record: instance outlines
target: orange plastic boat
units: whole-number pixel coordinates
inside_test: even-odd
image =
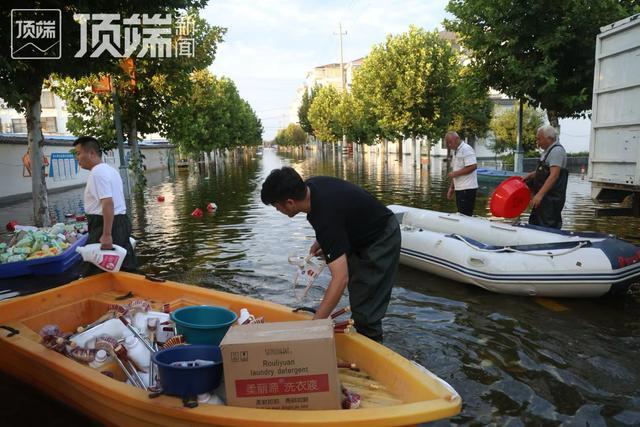
[[[108,425],[201,426],[221,425],[242,426],[291,426],[300,425],[325,426],[348,425],[373,426],[407,425],[447,418],[460,413],[461,399],[455,390],[428,370],[404,358],[391,350],[356,333],[336,334],[337,354],[339,359],[357,364],[361,372],[340,368],[340,379],[346,387],[362,396],[361,408],[352,410],[311,410],[307,411],[255,409],[203,404],[191,409],[183,407],[181,399],[165,395],[151,400],[147,392],[105,375],[43,346],[37,333],[44,324],[56,323],[63,330],[73,330],[79,325],[91,322],[106,312],[108,304],[126,304],[127,299],[115,299],[132,292],[133,298],[151,300],[153,309],[158,309],[165,303],[170,303],[172,308],[200,304],[220,305],[238,312],[243,307],[271,322],[307,319],[307,315],[292,313],[288,307],[245,297],[172,282],[157,282],[130,273],[104,273],[40,293],[0,302],[0,324],[20,331],[12,337],[6,329],[0,329],[0,369],[83,411],[91,417]]]

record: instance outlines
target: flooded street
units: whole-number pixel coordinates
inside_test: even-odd
[[[510,425],[640,426],[640,369],[636,358],[640,352],[640,299],[636,297],[552,300],[500,295],[401,266],[385,322],[385,345],[428,368],[459,391],[464,404],[460,416],[433,425]],[[261,153],[249,152],[217,161],[216,167],[150,174],[144,200],[132,200],[131,215],[141,271],[168,279],[250,296],[291,306],[317,305],[330,278],[326,270],[301,305],[291,289],[296,269],[286,261],[290,255],[306,255],[315,235],[303,215],[290,219],[260,201],[260,185],[271,169],[290,164],[304,176],[334,175],[362,186],[386,204],[398,204],[449,212],[455,211],[455,202],[446,199],[446,163],[433,158],[431,169],[416,170],[409,155],[400,162],[391,154],[386,162],[379,153],[367,153],[355,158],[332,152],[311,152],[279,153],[270,148]],[[595,218],[589,181],[574,173],[570,176],[563,218],[566,230],[609,232],[640,245],[640,220],[625,217]],[[52,425],[85,425],[88,421],[64,406],[1,375],[0,408],[15,414],[17,408],[44,405],[43,413],[30,415],[32,422],[50,420]],[[83,188],[50,195],[51,207],[61,221],[66,212],[81,213]],[[25,220],[31,215],[31,201],[1,207],[0,225],[14,219]],[[489,199],[493,187],[481,187],[476,204],[476,215],[489,216]],[[204,208],[209,201],[218,204],[218,212],[194,219],[190,214],[196,207]],[[165,196],[165,203],[156,202],[159,195]],[[347,305],[346,295],[338,306]]]

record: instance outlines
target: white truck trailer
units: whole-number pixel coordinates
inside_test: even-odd
[[[597,215],[629,215],[640,216],[640,13],[601,28],[601,32],[597,37],[596,43],[592,117],[589,160],[589,177],[592,187],[592,197],[599,202],[627,202],[623,208],[597,209]]]

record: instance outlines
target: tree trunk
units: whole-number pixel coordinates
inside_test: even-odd
[[[28,134],[28,148],[30,156],[33,202],[34,221],[36,226],[41,227],[51,225],[51,219],[49,215],[48,197],[46,183],[45,167],[43,160],[42,148],[44,144],[44,140],[41,128],[41,104],[40,99],[41,93],[41,89],[34,95],[33,102],[26,102],[26,118]]]
[[[142,160],[138,144],[137,133],[137,121],[135,117],[131,121],[127,137],[131,153],[131,163],[133,166],[133,174],[135,182],[134,187],[135,191],[139,193],[142,191],[145,186],[144,172],[142,166]]]
[[[548,118],[550,123],[554,128],[559,129],[559,118],[556,112],[552,110],[548,110],[547,113]]]

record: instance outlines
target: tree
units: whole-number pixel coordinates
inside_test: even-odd
[[[114,59],[109,65],[113,83],[117,86],[122,112],[123,131],[131,149],[131,167],[136,178],[135,188],[139,193],[145,186],[146,180],[143,173],[144,166],[137,144],[138,134],[159,133],[165,135],[169,121],[167,115],[173,100],[189,89],[191,73],[195,70],[205,68],[213,62],[218,46],[226,30],[206,23],[195,11],[188,14],[176,14],[175,25],[181,17],[191,19],[193,23],[193,34],[195,49],[193,56],[163,58],[143,57],[130,59],[135,73],[135,85],[131,85],[131,71],[122,67],[120,59]],[[94,135],[105,149],[115,148],[115,134],[113,128],[113,102],[111,94],[95,94],[91,92],[91,83],[99,78],[96,74],[83,79],[62,79],[53,89],[67,103],[70,116],[68,127],[72,133]]]
[[[167,136],[178,145],[183,152],[198,154],[203,152],[208,153],[216,149],[231,148],[244,145],[256,145],[262,142],[262,124],[249,104],[239,96],[236,86],[231,80],[223,77],[217,78],[206,70],[198,70],[191,75],[190,83],[187,91],[182,93],[180,97],[173,99],[171,108],[167,113]]]
[[[456,18],[444,21],[446,28],[457,33],[462,44],[469,49],[474,58],[474,64],[480,71],[490,86],[514,98],[525,100],[532,105],[546,109],[551,124],[557,127],[559,117],[578,117],[591,108],[593,80],[595,39],[600,27],[625,17],[638,10],[638,2],[631,0],[570,0],[555,2],[536,0],[524,2],[516,0],[450,0],[446,9]]]
[[[320,87],[316,85],[312,88],[310,92],[306,87],[302,97],[301,105],[298,110],[298,118],[300,125],[305,132],[310,135],[314,136],[314,130],[309,119],[308,115],[309,109]]]
[[[514,106],[513,108],[500,114],[495,116],[491,121],[490,127],[494,135],[495,142],[489,147],[497,154],[507,153],[516,149],[517,141],[517,134],[518,106]],[[525,154],[530,156],[537,149],[536,134],[537,129],[544,124],[544,113],[537,109],[524,103],[523,116],[523,128],[522,141]]]
[[[384,43],[374,46],[354,77],[353,94],[358,99],[367,115],[373,116],[376,127],[382,137],[399,141],[408,138],[426,137],[432,140],[441,138],[453,120],[455,109],[455,97],[450,96],[455,90],[460,68],[459,59],[448,43],[439,37],[436,32],[429,32],[411,25],[408,32],[398,35],[389,35]]]
[[[472,67],[468,66],[461,67],[459,78],[456,87],[456,97],[453,121],[449,127],[457,132],[462,138],[477,137],[484,137],[488,132],[490,125],[491,117],[494,105],[488,94],[488,88]]]
[[[279,130],[275,138],[274,143],[280,146],[301,146],[307,143],[307,135],[301,126],[297,124],[291,123],[285,128]]]
[[[205,7],[206,0],[158,0],[151,6],[144,2],[119,0],[104,2],[100,0],[74,0],[61,1],[45,0],[41,1],[5,0],[0,8],[0,19],[5,23],[11,22],[11,12],[15,9],[61,9],[61,22],[60,35],[61,59],[13,59],[10,50],[13,43],[11,39],[13,32],[6,29],[0,32],[0,44],[2,51],[0,55],[0,98],[4,99],[12,108],[25,113],[27,124],[29,149],[32,168],[32,187],[35,225],[41,226],[50,224],[44,166],[42,159],[42,148],[44,141],[40,127],[40,119],[41,109],[40,100],[43,83],[50,75],[55,73],[61,76],[80,77],[96,71],[103,71],[113,59],[104,54],[98,58],[87,56],[75,57],[75,53],[80,50],[80,26],[74,19],[74,13],[122,13],[128,17],[131,11],[139,13],[143,8],[146,13],[161,12],[165,13],[169,10]]]
[[[309,109],[308,116],[316,137],[323,142],[337,143],[342,137],[342,128],[335,115],[335,108],[340,102],[341,96],[337,89],[332,86],[323,86],[318,91]]]
[[[10,50],[13,43],[11,39],[13,31],[6,28],[0,32],[0,44],[3,50],[0,56],[0,97],[11,107],[25,114],[27,125],[27,134],[31,165],[34,218],[36,226],[50,225],[50,220],[48,209],[48,196],[46,186],[44,166],[42,159],[42,148],[44,141],[41,129],[41,105],[40,101],[43,84],[50,74],[54,72],[66,75],[82,75],[98,64],[99,60],[89,61],[83,58],[74,58],[70,52],[78,51],[73,42],[80,39],[79,27],[73,20],[72,13],[66,10],[77,10],[81,3],[77,1],[66,1],[65,13],[61,14],[61,27],[60,31],[62,59],[13,59]],[[11,13],[12,9],[36,8],[35,2],[10,0],[3,2],[0,11],[0,19],[5,23],[11,22]],[[61,8],[61,3],[57,1],[42,1],[37,3],[37,7],[44,9]],[[81,5],[90,8],[97,7],[100,2],[88,0]]]

